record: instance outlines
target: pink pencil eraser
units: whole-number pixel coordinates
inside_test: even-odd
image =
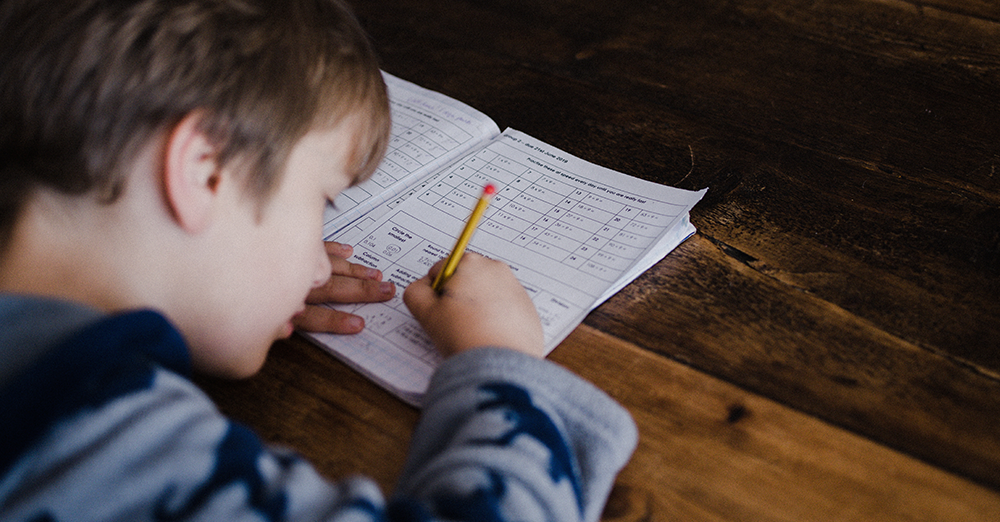
[[[489,195],[494,195],[496,191],[496,187],[492,183],[488,183],[484,188],[483,190],[484,194]]]

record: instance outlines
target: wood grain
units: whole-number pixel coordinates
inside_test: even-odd
[[[1000,515],[1000,495],[887,448],[672,361],[660,357],[588,327],[580,327],[550,357],[608,390],[611,395],[629,406],[641,430],[639,449],[621,475],[605,512],[605,520],[749,520],[760,521],[841,520],[996,520]]]

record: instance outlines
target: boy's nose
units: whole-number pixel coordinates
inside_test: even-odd
[[[324,284],[331,276],[332,265],[326,252],[325,248],[321,242],[319,252],[319,257],[314,276],[313,288]]]

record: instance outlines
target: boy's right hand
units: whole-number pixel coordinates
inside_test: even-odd
[[[503,262],[489,259],[474,253],[466,253],[452,277],[445,283],[441,295],[433,290],[432,281],[443,266],[443,260],[434,265],[428,275],[411,283],[404,292],[403,299],[410,311],[421,324],[444,356],[450,356],[466,350],[487,346],[508,348],[538,357],[544,357],[544,339],[541,324],[534,305],[508,265]]]

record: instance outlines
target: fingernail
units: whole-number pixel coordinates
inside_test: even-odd
[[[380,280],[381,278],[381,273],[378,269],[369,268],[367,272],[367,277],[371,279]]]
[[[350,257],[353,253],[353,247],[347,244],[337,243],[336,246],[337,251],[335,255],[338,255],[342,257]]]
[[[380,293],[384,295],[388,295],[392,293],[394,286],[391,282],[382,282],[379,286]]]
[[[357,316],[353,316],[348,319],[348,328],[355,330],[361,330],[364,326],[364,322],[362,318]]]

